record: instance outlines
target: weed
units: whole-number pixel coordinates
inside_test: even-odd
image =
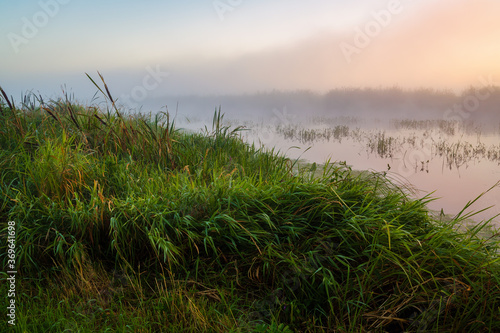
[[[0,215],[2,239],[6,234],[6,221],[17,222],[19,287],[18,328],[27,331],[173,331],[241,332],[342,331],[500,331],[500,268],[497,256],[499,245],[498,235],[485,240],[477,236],[488,220],[464,235],[454,228],[464,217],[460,215],[448,223],[432,219],[425,206],[432,198],[410,199],[407,188],[396,184],[380,173],[355,173],[345,165],[327,163],[321,173],[316,165],[305,169],[276,152],[244,143],[238,133],[242,129],[225,127],[220,109],[214,113],[213,128],[202,133],[187,133],[177,129],[168,113],[128,115],[118,109],[102,77],[104,87],[97,86],[112,105],[106,112],[94,106],[77,105],[68,98],[17,108],[2,89],[3,103],[0,118]],[[385,152],[394,144],[381,135],[377,148]],[[7,250],[2,242],[0,260],[5,263]],[[339,127],[339,135],[350,132]]]

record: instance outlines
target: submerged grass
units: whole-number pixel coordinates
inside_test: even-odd
[[[483,135],[481,127],[471,122],[465,122],[438,120],[427,120],[423,121],[411,120],[391,120],[391,126],[401,133],[397,134],[391,131],[376,129],[364,129],[352,126],[357,124],[354,119],[337,118],[312,118],[310,125],[298,124],[289,124],[276,126],[275,132],[285,140],[296,141],[307,145],[319,142],[334,142],[341,143],[345,140],[349,140],[364,148],[368,154],[373,154],[385,159],[399,156],[406,157],[407,153],[415,149],[426,150],[431,160],[435,158],[442,160],[442,164],[451,170],[460,168],[475,160],[485,160],[500,163],[500,145],[491,143],[487,144],[481,142]],[[415,172],[419,167],[421,171],[429,171],[429,161],[415,161]],[[464,136],[473,136],[474,143],[463,141]],[[335,123],[335,122],[344,122],[343,126]],[[320,128],[313,128],[319,124]]]
[[[16,221],[17,267],[16,330],[34,332],[202,332],[343,332],[500,331],[500,274],[498,233],[486,240],[477,236],[487,221],[465,234],[455,230],[462,217],[443,223],[432,218],[425,206],[432,198],[410,199],[405,188],[394,185],[384,174],[353,173],[346,165],[327,164],[320,176],[311,176],[314,168],[298,169],[292,161],[272,150],[246,145],[238,135],[240,128],[232,129],[223,125],[220,110],[214,114],[213,128],[202,133],[187,133],[176,128],[168,113],[128,115],[117,109],[107,86],[100,87],[112,106],[107,110],[79,105],[65,99],[16,106],[3,91],[0,120],[0,216],[2,240],[0,258],[5,268],[7,221]],[[7,293],[7,283],[2,283],[2,293]],[[2,298],[1,307],[7,307],[7,298]],[[2,331],[8,325],[2,320]]]

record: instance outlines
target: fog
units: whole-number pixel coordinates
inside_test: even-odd
[[[415,119],[419,120],[428,119],[459,121],[469,121],[496,124],[500,121],[500,87],[471,88],[460,93],[427,89],[415,90],[404,90],[396,88],[386,89],[368,89],[352,88],[338,89],[322,94],[309,91],[277,91],[238,95],[193,95],[167,96],[149,99],[142,107],[141,111],[167,111],[180,117],[197,118],[201,120],[210,118],[215,110],[220,108],[227,118],[242,120],[268,120],[276,117],[285,116],[306,120],[315,117],[349,117],[371,119]]]
[[[41,48],[44,35],[29,45],[18,56],[8,47],[0,48],[3,61],[0,65],[0,85],[17,98],[21,91],[32,90],[51,97],[59,96],[63,84],[82,101],[90,100],[96,90],[84,73],[97,77],[96,71],[101,71],[115,97],[130,93],[136,86],[142,86],[150,68],[169,74],[143,98],[139,98],[135,103],[155,107],[154,102],[166,96],[256,94],[260,92],[310,90],[319,94],[345,87],[368,87],[375,89],[395,86],[404,89],[452,89],[455,93],[471,85],[481,87],[481,79],[492,77],[492,81],[499,79],[500,33],[497,2],[483,0],[475,2],[448,0],[416,8],[407,4],[380,24],[380,13],[389,10],[383,6],[378,7],[376,16],[368,11],[355,23],[333,28],[320,26],[295,38],[284,38],[289,35],[277,27],[268,34],[283,33],[274,40],[252,46],[248,35],[252,30],[248,28],[232,33],[230,37],[219,33],[231,30],[231,25],[217,25],[219,34],[206,35],[200,31],[189,45],[155,42],[144,46],[143,39],[153,38],[139,34],[123,43],[117,43],[102,50],[83,43],[61,49],[59,38],[51,42],[58,44],[56,57],[53,48]],[[284,104],[304,110],[298,97],[295,102],[279,100],[279,105],[249,101],[253,106],[249,110],[280,107]],[[212,108],[214,104],[223,104],[228,111],[233,107],[230,95],[220,99],[205,99],[210,103],[202,108]],[[329,109],[323,101],[313,105],[315,109]],[[378,30],[367,35],[367,29],[375,24]],[[192,103],[183,98],[187,108]],[[301,93],[305,101],[311,98]],[[181,36],[183,31],[171,35]]]

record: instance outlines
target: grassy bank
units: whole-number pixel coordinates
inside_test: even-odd
[[[0,259],[6,268],[8,221],[16,222],[16,325],[9,328],[21,332],[337,332],[500,331],[500,265],[496,254],[500,243],[497,235],[488,239],[476,237],[485,223],[465,234],[454,231],[461,218],[444,223],[431,219],[425,205],[431,199],[411,200],[403,187],[397,187],[384,174],[355,174],[345,165],[328,165],[319,176],[312,177],[309,168],[297,173],[295,163],[275,152],[245,144],[238,136],[238,130],[223,126],[221,112],[215,112],[213,126],[204,133],[187,133],[177,129],[168,114],[129,116],[114,107],[106,87],[102,89],[112,105],[107,109],[74,104],[66,99],[42,103],[41,107],[28,103],[17,106],[4,93],[0,118],[0,210],[1,236]],[[6,296],[8,283],[1,283],[1,293]],[[8,299],[3,296],[0,307],[7,309]],[[2,319],[0,331],[9,325]]]

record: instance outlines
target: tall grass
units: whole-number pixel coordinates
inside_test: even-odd
[[[294,163],[277,152],[248,145],[239,137],[240,128],[225,127],[220,109],[214,113],[213,128],[194,134],[177,129],[168,113],[128,115],[118,109],[103,79],[100,89],[112,106],[106,110],[74,103],[68,98],[17,107],[4,94],[0,118],[0,215],[2,239],[6,234],[6,221],[16,221],[20,286],[19,328],[32,331],[212,331],[216,332],[365,331],[500,331],[500,267],[498,261],[498,234],[486,240],[476,235],[487,222],[464,234],[455,231],[461,217],[445,224],[432,219],[425,208],[430,199],[411,200],[404,189],[382,174],[353,174],[347,166],[328,163],[320,177],[311,177],[311,170],[295,173]],[[7,250],[2,241],[0,259],[5,263]]]

